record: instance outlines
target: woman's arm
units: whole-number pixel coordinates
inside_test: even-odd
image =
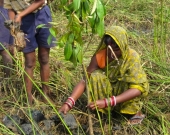
[[[82,95],[85,89],[86,85],[85,81],[83,80],[81,80],[74,88],[72,94],[69,96],[75,101]],[[90,77],[91,73],[95,70],[98,69],[97,61],[95,56],[93,56],[89,65],[87,68],[88,77]],[[65,115],[71,108],[67,105],[69,104],[65,104],[65,102],[60,109],[59,110],[59,111],[64,113]],[[70,99],[67,99],[66,102],[70,102]]]
[[[141,91],[140,90],[131,88],[131,89],[126,90],[126,91],[119,95],[115,97],[116,101],[116,104],[125,102],[126,101],[130,100],[136,97],[141,95]],[[105,108],[106,106],[105,107],[105,103],[104,99],[101,99],[96,101],[96,105],[95,107],[95,102],[91,102],[88,106],[89,108],[93,110],[97,108],[96,107],[99,109]]]
[[[117,96],[116,97],[116,101],[117,103],[121,103],[132,99],[136,97],[141,95],[141,91],[137,89],[133,88],[127,90],[121,94]]]
[[[86,86],[85,80],[81,80],[74,88],[72,93],[71,96],[72,97],[73,97],[75,101],[81,96],[84,91],[84,90]],[[89,65],[87,68],[87,73],[89,78],[91,74],[91,73],[98,68],[97,61],[95,56],[93,56]]]

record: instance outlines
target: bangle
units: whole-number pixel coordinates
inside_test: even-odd
[[[116,106],[116,100],[115,96],[112,96],[111,99],[112,99],[112,103],[111,106]]]
[[[73,105],[69,102],[65,102],[64,104],[67,104],[70,109],[72,109]]]
[[[68,97],[68,101],[69,99],[71,101],[73,105],[75,105],[75,101],[72,97]]]
[[[116,106],[116,98],[117,97],[113,96],[114,100],[114,106]]]
[[[108,105],[112,106],[116,106],[116,97],[114,96],[111,97],[107,99],[108,98],[104,98],[105,106],[105,108],[109,106]]]

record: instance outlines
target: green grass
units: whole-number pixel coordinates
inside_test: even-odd
[[[123,134],[144,135],[170,135],[170,110],[169,106],[170,102],[170,67],[169,63],[170,61],[169,57],[170,41],[169,34],[170,36],[170,2],[167,0],[163,1],[163,0],[115,0],[116,1],[108,0],[103,0],[106,4],[107,14],[105,20],[105,27],[108,28],[114,25],[119,25],[125,28],[129,35],[129,45],[138,51],[142,59],[142,64],[145,71],[147,73],[150,84],[150,91],[148,96],[144,101],[143,112],[146,116],[141,125],[133,126],[126,125],[126,121],[120,114],[118,119],[111,119],[111,122],[107,121],[103,122],[96,118],[92,117],[93,123],[95,123],[93,127],[94,131],[99,130],[101,134],[105,134],[108,135],[109,127],[117,126],[122,128],[118,130],[112,130],[109,134],[125,135]],[[83,70],[81,65],[74,67],[72,63],[64,60],[63,49],[57,47],[51,50],[50,57],[51,72],[49,85],[55,96],[56,107],[50,107],[38,101],[32,108],[40,109],[44,112],[46,117],[48,118],[52,115],[57,114],[57,111],[65,100],[70,94],[74,85],[83,77]],[[4,115],[9,114],[17,114],[18,109],[29,110],[29,108],[24,106],[27,102],[25,93],[25,89],[22,76],[23,72],[23,61],[21,61],[22,56],[19,52],[15,58],[17,64],[14,69],[14,75],[9,78],[8,81],[4,80],[1,83],[1,87],[4,87],[5,92],[1,95],[0,101],[1,109],[0,118],[3,119]],[[71,111],[75,116],[81,127],[85,124],[87,124],[88,117],[87,108],[84,107],[87,102],[87,95],[85,93],[77,102],[75,107]],[[65,18],[62,10],[58,9],[58,2],[55,0],[51,6],[53,15],[53,19],[56,24],[58,31],[57,39],[66,31],[67,19]],[[100,41],[100,39],[96,34],[89,43],[90,36],[84,32],[84,51],[85,49],[83,62],[85,66],[87,66],[93,53]],[[37,61],[37,64],[34,75],[34,85],[33,92],[37,99],[42,93],[39,72],[39,65]],[[1,123],[0,126],[0,134],[9,135],[14,134],[10,131]],[[74,134],[72,132],[68,133],[65,129],[64,133],[56,126],[57,132],[53,134]],[[86,130],[82,132],[83,128],[80,128],[79,133],[76,134],[86,134]],[[102,124],[104,132],[102,130],[100,122]]]

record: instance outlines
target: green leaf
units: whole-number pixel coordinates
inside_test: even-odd
[[[84,1],[83,3],[82,1],[82,16],[83,20],[87,17],[89,13],[89,7],[90,9],[89,5],[89,2],[88,1]]]
[[[94,0],[93,9],[92,7],[91,15],[96,11],[97,5],[97,0]]]
[[[102,19],[105,15],[105,8],[101,1],[99,0],[97,0],[97,10],[96,11],[99,18]]]
[[[75,24],[80,25],[82,23],[76,14],[73,14],[72,18],[73,16],[73,22],[75,22]]]
[[[102,37],[104,33],[104,19],[105,18],[101,19],[100,20],[97,24],[97,33],[98,33],[100,37]]]
[[[81,45],[83,41],[82,37],[82,33],[77,33],[75,39],[75,41],[79,43]]]
[[[74,34],[72,32],[70,35],[69,33],[68,41],[67,42],[71,44],[73,43],[74,39]]]
[[[74,65],[75,66],[77,66],[77,56],[75,48],[73,48],[73,50],[70,60]]]
[[[53,27],[52,26],[49,30],[52,36],[55,37],[56,37],[58,32],[56,31],[58,30]]]
[[[73,51],[72,46],[72,44],[66,44],[64,50],[64,55],[66,60],[69,60],[72,55]]]
[[[91,27],[94,26],[94,21],[95,23],[94,16],[88,16],[88,21]]]
[[[41,28],[47,28],[45,26],[47,25],[45,24],[41,24],[37,26],[36,29]]]
[[[60,23],[56,22],[47,22],[52,25],[58,26]]]
[[[85,8],[86,12],[89,12],[90,7],[89,6],[89,2],[86,0],[83,2],[84,10]]]
[[[72,14],[73,11],[75,11],[74,8],[73,1],[72,3],[67,6],[67,7],[70,12],[69,16],[71,14]]]
[[[50,34],[48,37],[47,41],[48,45],[50,45],[52,41],[53,36]]]
[[[62,0],[60,1],[62,5],[66,5],[68,0]]]
[[[89,22],[91,26],[92,32],[92,33],[96,33],[96,29],[98,28],[96,28],[100,21],[99,17],[94,13],[92,17],[93,18],[89,18]]]
[[[62,42],[57,42],[57,44],[60,48],[64,47],[65,44]]]
[[[68,35],[66,34],[62,36],[58,41],[59,48],[60,47],[62,47],[66,44]]]
[[[78,48],[79,46],[79,50],[77,54],[77,61],[82,64],[83,60],[83,50],[82,46],[79,45]]]
[[[73,3],[74,11],[77,11],[80,7],[81,0],[73,0]]]

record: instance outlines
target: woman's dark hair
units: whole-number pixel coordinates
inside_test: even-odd
[[[117,44],[110,35],[105,35],[104,38],[104,43],[107,45],[114,45],[116,49],[118,46]]]

